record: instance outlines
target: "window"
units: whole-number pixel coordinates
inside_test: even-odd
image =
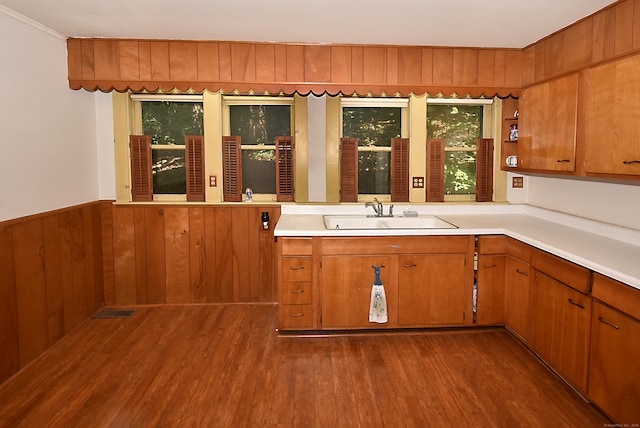
[[[398,165],[393,163],[403,158],[395,148],[402,144],[402,149],[408,150],[408,141],[401,140],[407,133],[407,123],[408,101],[404,99],[343,99],[341,104],[342,108],[342,146],[341,201],[356,201],[359,194],[367,198],[386,196],[390,200],[396,185],[407,183],[400,192],[408,198],[408,159],[404,159],[400,174],[392,174]],[[355,157],[351,150],[357,149],[357,168]],[[405,198],[398,196],[397,200]]]
[[[204,200],[204,174],[203,105],[199,98],[180,96],[154,96],[132,95],[136,107],[139,135],[131,136],[130,140],[131,148],[133,200],[172,199]],[[149,173],[151,178],[146,178]]]
[[[224,122],[224,134],[234,138],[224,137],[223,142],[223,151],[225,200],[241,200],[243,191],[247,188],[251,189],[257,200],[293,200],[293,141],[292,137],[293,119],[293,98],[246,97],[225,97]],[[235,144],[239,144],[239,153],[236,147]]]
[[[485,163],[486,154],[478,151],[479,145],[483,145],[484,127],[485,116],[491,117],[490,105],[481,100],[470,100],[464,103],[460,103],[440,99],[436,100],[428,100],[427,111],[427,139],[431,145],[437,141],[444,141],[443,173],[444,177],[444,200],[466,200],[476,198],[477,188],[477,178],[481,173],[486,175],[484,169],[488,167]],[[483,163],[479,163],[479,157],[483,158]],[[492,151],[491,153],[491,169],[492,167]]]

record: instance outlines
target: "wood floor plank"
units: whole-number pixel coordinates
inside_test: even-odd
[[[610,421],[578,396],[504,329],[430,331],[392,334],[371,333],[309,337],[277,336],[275,306],[267,304],[143,305],[132,318],[89,319],[0,386],[0,427],[146,427],[153,426],[278,427],[312,427],[453,426],[460,427],[567,426],[602,426]]]

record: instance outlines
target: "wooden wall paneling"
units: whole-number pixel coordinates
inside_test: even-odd
[[[544,74],[545,78],[549,78],[559,76],[565,71],[564,56],[564,30],[548,38],[545,43],[546,50],[545,61],[545,70]]]
[[[351,83],[364,83],[364,46],[351,46]]]
[[[352,80],[351,75],[352,65],[351,54],[352,50],[351,47],[345,46],[331,46],[330,49],[331,67],[330,71],[331,75],[331,82],[338,83],[351,83]]]
[[[189,253],[188,257],[190,265],[190,290],[191,302],[196,303],[206,303],[206,260],[205,207],[189,207]]]
[[[564,32],[564,66],[566,72],[576,71],[586,67],[591,63],[591,57],[593,49],[592,45],[593,19],[589,18],[579,22],[572,26],[567,28]]]
[[[375,47],[365,46],[363,50],[363,78],[364,82],[375,84],[384,83],[386,82],[386,49],[382,47]]]
[[[165,252],[165,208],[145,207],[145,232],[147,287],[147,300],[149,304],[167,303],[166,269]]]
[[[219,80],[219,71],[218,64],[219,60],[218,55],[218,44],[214,42],[196,42],[197,68],[197,81],[214,81]]]
[[[275,268],[276,258],[276,249],[273,234],[273,229],[278,221],[280,216],[280,207],[260,208],[260,212],[265,211],[269,212],[270,222],[270,230],[263,230],[260,219],[258,224],[259,236],[260,264],[259,269],[261,276],[258,285],[258,294],[260,297],[259,301],[274,302],[277,300],[276,293],[276,272]]]
[[[421,48],[421,79],[420,81],[422,85],[431,85],[433,82],[433,48]]]
[[[170,66],[169,43],[166,41],[154,41],[150,43],[151,73],[151,79],[155,81],[169,81],[171,76],[170,70]]]
[[[422,80],[422,50],[418,47],[402,47],[398,49],[398,81],[397,83],[405,85],[410,84],[419,85]]]
[[[118,49],[119,77],[123,80],[138,80],[142,78],[141,73],[141,60],[139,51],[140,43],[136,41],[130,41],[124,40],[118,42]],[[147,58],[147,66],[148,64],[148,55]]]
[[[88,250],[90,255],[91,279],[93,286],[88,288],[91,299],[89,302],[89,312],[87,316],[92,315],[96,310],[104,305],[104,287],[103,274],[104,268],[102,254],[102,243],[101,204],[97,203],[88,207],[89,214],[85,222],[87,223],[86,228],[89,228],[90,232],[88,236],[85,232],[85,238],[88,238]]]
[[[107,305],[115,305],[115,284],[114,265],[113,228],[113,203],[110,201],[103,201],[100,206],[101,210],[100,222],[101,228],[102,260],[102,283],[103,303]]]
[[[0,382],[5,380],[18,370],[20,366],[19,361],[18,324],[16,286],[14,255],[12,232],[12,226],[0,227]]]
[[[275,48],[273,44],[257,44],[255,48],[256,54],[255,53],[256,59],[255,68],[256,80],[260,82],[276,82],[275,65]]]
[[[462,49],[453,49],[453,82],[458,85],[461,84],[465,86],[475,86],[478,82],[478,49],[471,49],[466,48]]]
[[[197,69],[197,61],[198,57],[197,52],[197,45],[195,42],[179,41],[171,41],[169,44],[169,71],[171,80],[194,82],[198,80]]]
[[[232,77],[232,68],[231,47],[231,43],[218,43],[219,75],[220,81],[230,81]]]
[[[535,80],[536,82],[544,80],[548,77],[546,74],[546,59],[547,61],[546,52],[546,39],[540,41],[535,44]]]
[[[387,47],[385,50],[386,61],[386,65],[385,70],[386,70],[385,83],[393,85],[398,83],[398,76],[399,70],[398,72],[399,63],[398,65],[399,57],[398,47]]]
[[[43,258],[45,277],[46,289],[49,347],[64,335],[66,330],[65,325],[65,309],[62,267],[60,215],[55,214],[53,215],[48,215],[42,218],[43,226]]]
[[[85,318],[86,306],[86,288],[87,279],[85,263],[83,212],[79,210],[65,212],[60,214],[59,224],[60,230],[60,250],[62,262],[62,271],[65,325],[65,331],[69,332]]]
[[[233,244],[232,225],[232,208],[226,207],[216,207],[213,225],[208,220],[204,228],[214,227],[215,231],[215,239],[214,248],[216,249],[214,261],[215,271],[215,288],[211,291],[207,283],[207,296],[209,302],[234,302],[233,265],[233,254],[231,250]],[[211,252],[207,251],[208,259]]]
[[[502,78],[500,81],[504,82],[504,68],[499,71],[496,66],[496,59],[497,51],[493,49],[479,49],[477,53],[477,84],[481,86],[494,86],[498,78],[498,74],[502,74]],[[504,58],[504,53],[501,57]],[[504,60],[501,64],[504,65]]]
[[[165,250],[164,259],[166,275],[166,303],[172,304],[187,303],[191,303],[191,288],[190,271],[189,248],[190,243],[189,228],[189,207],[168,207],[164,209],[164,234]]]
[[[633,46],[633,32],[634,10],[634,0],[625,0],[615,4],[615,36],[614,51],[615,55],[622,55],[630,52]]]
[[[447,48],[433,48],[433,85],[449,85],[453,84],[453,49]]]
[[[535,53],[536,49],[535,44],[527,47],[523,49],[522,54],[522,85],[527,86],[535,82],[535,68],[536,70],[535,61],[536,60]]]
[[[634,8],[633,15],[634,16],[633,21],[632,39],[633,39],[632,49],[637,50],[635,49],[640,49],[640,0],[635,0],[634,4]]]
[[[117,41],[109,39],[103,39],[101,40],[95,40],[93,44],[94,48],[94,54],[95,76],[96,79],[117,79],[120,77],[119,66],[120,58]]]
[[[287,45],[276,44],[274,49],[275,61],[275,82],[287,82]]]
[[[132,243],[133,247],[134,261],[133,284],[132,296],[136,304],[145,304],[149,303],[147,289],[148,285],[147,266],[147,262],[146,225],[146,209],[143,207],[128,207],[127,209],[132,211],[133,216],[131,222],[133,229]]]
[[[81,44],[82,62],[81,60],[82,77],[85,79],[95,79],[94,46],[94,42],[91,40],[85,40],[81,40]]]
[[[261,212],[264,210],[259,207],[251,207],[246,210],[248,215],[246,220],[245,229],[247,233],[247,263],[248,261],[247,272],[248,276],[245,278],[246,284],[242,284],[241,290],[245,290],[246,294],[244,297],[245,301],[261,301],[260,291],[262,279],[262,264],[261,241],[260,237],[264,232],[261,225]],[[236,243],[234,240],[234,248]]]
[[[114,259],[114,304],[119,305],[132,305],[137,303],[136,294],[136,258],[137,254],[136,237],[137,237],[134,218],[134,209],[130,207],[121,206],[113,206],[113,237]]]
[[[331,48],[328,46],[304,46],[304,82],[331,82],[331,67],[332,63],[331,58]]]
[[[83,78],[82,73],[82,52],[81,39],[67,39],[67,44],[68,75],[69,80],[80,80]]]
[[[286,82],[304,82],[304,47],[300,45],[287,45],[286,48],[287,56],[286,63],[287,71]]]
[[[251,297],[250,280],[251,259],[252,255],[249,247],[249,235],[252,231],[249,228],[249,220],[250,208],[242,207],[237,207],[233,209],[233,216],[231,224],[232,240],[231,250],[232,254],[233,276],[233,283],[234,301],[249,301]]]
[[[139,62],[138,67],[141,80],[152,80],[152,70],[151,47],[151,42],[147,41],[138,41],[138,60]]]
[[[16,293],[18,328],[19,360],[21,368],[32,360],[48,347],[48,329],[46,291],[46,283],[43,259],[43,249],[44,245],[41,219],[16,223],[12,227],[12,243],[14,250]]]
[[[231,80],[238,82],[252,82],[256,80],[256,54],[255,45],[251,43],[233,43],[231,46]]]
[[[504,86],[509,87],[516,87],[518,88],[522,86],[523,60],[523,56],[521,51],[511,50],[507,50],[505,60],[505,81]]]
[[[593,22],[592,27],[593,31],[592,40],[592,62],[599,62],[610,58],[614,56],[615,48],[615,23],[616,19],[615,8],[608,8],[592,16]]]

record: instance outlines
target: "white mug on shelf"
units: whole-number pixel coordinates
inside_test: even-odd
[[[512,155],[514,156],[510,156],[506,157],[506,165],[510,167],[517,167],[518,165],[518,159],[516,155]]]

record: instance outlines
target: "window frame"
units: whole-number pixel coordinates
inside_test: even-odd
[[[231,95],[227,96],[222,96],[222,122],[221,124],[223,136],[231,136],[230,111],[230,106],[237,105],[286,105],[290,106],[290,123],[291,137],[295,137],[295,100],[294,96],[265,96],[243,95]],[[260,144],[256,145],[244,144],[240,144],[240,156],[243,150],[273,150],[277,157],[277,145],[275,140],[273,145]],[[277,202],[278,198],[277,191],[278,185],[276,172],[276,193],[271,194],[259,193],[253,193],[252,197],[254,201],[263,202]],[[244,189],[242,189],[244,200]]]

